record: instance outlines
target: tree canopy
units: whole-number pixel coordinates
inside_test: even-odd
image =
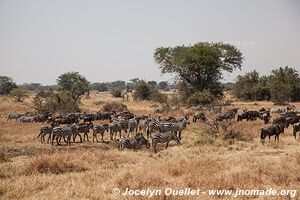
[[[12,89],[17,88],[17,86],[15,82],[14,82],[12,78],[5,76],[0,76],[0,95],[4,95],[9,93]]]
[[[90,88],[90,84],[85,77],[81,75],[77,72],[68,72],[59,76],[57,80],[58,86],[62,89],[60,90],[65,90],[69,92],[70,92],[71,96],[74,101],[76,101],[83,95],[87,92],[88,92]]]
[[[173,47],[162,47],[155,49],[154,56],[156,63],[160,64],[161,73],[168,73],[175,74],[179,79],[192,87],[193,92],[207,90],[211,91],[215,96],[222,95],[221,85],[219,81],[221,80],[223,71],[231,72],[236,69],[241,69],[243,59],[242,54],[237,48],[229,44],[217,43],[200,42],[193,45],[185,46],[185,45]]]

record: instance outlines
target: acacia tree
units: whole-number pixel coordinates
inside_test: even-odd
[[[222,72],[224,71],[231,72],[236,69],[241,69],[242,61],[243,60],[242,53],[235,47],[229,44],[217,43],[200,42],[193,45],[186,46],[166,47],[162,47],[155,49],[154,56],[156,63],[160,64],[161,73],[169,73],[174,74],[178,77],[180,81],[184,82],[192,88],[192,93],[199,91],[208,90],[216,96],[222,96],[222,90],[220,82],[222,78]]]
[[[17,86],[15,82],[14,82],[12,78],[5,76],[0,76],[0,95],[4,95],[9,93],[12,89],[17,88]]]
[[[68,72],[59,76],[57,80],[58,85],[62,91],[63,90],[68,91],[71,95],[71,96],[74,101],[75,104],[79,99],[82,96],[90,90],[90,84],[85,77],[81,75],[77,72]]]

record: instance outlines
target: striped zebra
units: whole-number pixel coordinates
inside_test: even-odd
[[[176,134],[177,137],[177,132],[179,133],[178,137],[180,141],[181,139],[181,134],[183,130],[187,127],[187,124],[189,124],[189,121],[185,119],[181,120],[183,121],[179,121],[172,124],[172,126],[171,131]]]
[[[40,137],[41,143],[44,143],[45,141],[45,137],[48,133],[49,135],[47,142],[48,143],[50,142],[52,130],[53,130],[53,126],[49,125],[45,125],[40,127],[40,132],[38,136],[39,139]]]
[[[159,125],[159,129],[160,133],[162,133],[171,132],[174,128],[173,122],[161,122]]]
[[[150,136],[151,139],[152,135],[152,131],[153,133],[155,130],[159,132],[160,132],[160,123],[158,121],[154,120],[148,122],[147,132],[147,136],[148,140]]]
[[[138,123],[136,119],[134,117],[133,119],[129,119],[128,122],[128,135],[135,132],[136,134],[138,130]]]
[[[146,148],[150,148],[150,143],[142,134],[138,134],[133,138],[122,138],[119,143],[118,148],[118,150],[123,150],[125,148],[130,149],[134,149],[134,151],[135,151],[145,144]]]
[[[77,133],[76,131],[74,135],[73,133],[73,140],[75,143],[75,140],[78,134],[79,138],[80,136],[80,140],[82,143],[82,139],[80,133],[83,133],[84,135],[83,141],[85,141],[86,137],[88,142],[89,141],[88,136],[88,134],[91,128],[92,130],[93,126],[93,123],[89,123],[87,124],[81,124],[77,125]]]
[[[97,135],[97,133],[100,133],[101,135],[101,141],[105,141],[103,139],[103,137],[106,130],[108,133],[109,129],[109,125],[108,124],[104,124],[104,125],[95,126],[92,128],[93,132],[93,143],[94,141],[95,137],[97,142],[98,142]]]
[[[173,133],[169,132],[165,132],[167,133],[161,133],[153,135],[152,140],[152,145],[154,149],[154,152],[157,153],[157,151],[156,147],[158,143],[166,143],[166,150],[168,147],[169,142],[173,140],[176,141],[177,145],[180,145],[180,141],[178,137]]]
[[[108,127],[110,132],[110,139],[113,140],[115,139],[116,141],[118,131],[119,133],[119,134],[121,140],[121,135],[122,127],[121,123],[120,123],[116,121],[112,122],[111,125],[110,123]]]
[[[71,144],[71,137],[77,130],[76,124],[73,124],[69,126],[54,127],[52,131],[52,139],[51,144],[53,145],[55,139],[57,143],[57,145],[60,145],[60,141],[62,137],[68,146],[69,145]],[[67,141],[66,139],[67,136]]]

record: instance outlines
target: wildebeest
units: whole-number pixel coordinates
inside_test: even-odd
[[[21,115],[20,114],[12,113],[14,114],[10,114],[6,117],[8,122],[8,120],[10,120],[14,119],[14,120],[18,121],[16,120],[19,119]]]
[[[268,135],[269,137],[269,141],[271,136],[275,135],[275,140],[279,141],[279,137],[280,133],[283,133],[284,131],[284,125],[282,124],[275,124],[268,127],[264,128],[261,129],[261,141],[263,144],[265,139]]]
[[[283,116],[279,116],[274,119],[273,120],[273,124],[281,124],[285,126],[286,128],[288,125],[286,118]]]
[[[223,113],[221,113],[216,116],[216,120],[219,121],[223,121],[225,119],[227,120],[228,119],[230,120],[235,118],[235,116],[238,110],[238,108],[233,108],[235,109],[231,109]]]
[[[299,133],[299,137],[300,135],[300,122],[296,123],[293,125],[293,135],[295,138],[296,140],[296,135],[298,131]]]
[[[204,113],[199,111],[195,113],[193,117],[193,122],[196,122],[197,120],[206,121],[206,117]]]

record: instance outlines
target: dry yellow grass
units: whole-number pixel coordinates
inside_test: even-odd
[[[0,97],[0,199],[141,199],[141,196],[114,196],[111,191],[115,186],[124,191],[125,188],[138,189],[163,189],[167,187],[178,188],[178,189],[187,187],[205,190],[212,189],[266,189],[270,188],[281,189],[296,189],[300,192],[300,140],[295,140],[291,135],[291,127],[281,137],[279,143],[267,142],[263,147],[259,142],[259,129],[265,125],[260,121],[248,122],[235,122],[234,124],[242,133],[252,135],[253,140],[236,142],[232,144],[221,141],[210,141],[200,129],[200,124],[192,123],[183,134],[182,146],[176,146],[173,142],[166,151],[164,145],[160,145],[158,154],[154,154],[152,148],[150,150],[144,149],[134,152],[130,150],[118,151],[114,142],[109,144],[86,142],[82,144],[72,144],[71,147],[65,146],[52,146],[48,144],[41,144],[37,138],[38,133],[41,123],[33,123],[7,122],[5,116],[13,112],[22,113],[33,110],[28,107],[14,102],[6,97]],[[108,94],[102,94],[92,93],[90,99],[83,99],[81,107],[88,112],[95,112],[101,109],[102,102],[123,101],[112,97]],[[129,101],[125,103],[131,111],[138,115],[153,114],[153,107],[156,103],[143,101],[139,102]],[[247,103],[234,101],[234,107],[257,109],[261,107],[271,107],[272,103],[266,102]],[[196,199],[195,197],[183,197],[175,196],[171,197],[162,195],[153,197],[152,199]],[[233,197],[201,196],[197,199],[233,199]],[[191,112],[183,109],[165,115],[181,115]],[[271,197],[254,196],[246,198],[261,199],[267,199]],[[271,199],[289,199],[289,197],[277,196]],[[300,199],[299,194],[293,199]],[[25,101],[29,104],[30,100]],[[295,106],[300,107],[299,103]]]

